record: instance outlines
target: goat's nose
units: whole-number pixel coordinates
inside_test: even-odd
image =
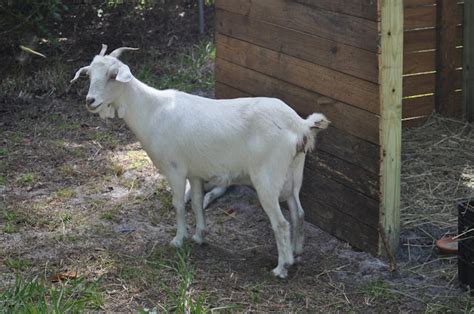
[[[95,99],[96,98],[91,97],[87,97],[86,100],[86,105],[89,106],[94,103]]]

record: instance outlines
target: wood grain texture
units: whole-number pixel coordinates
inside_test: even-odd
[[[425,5],[434,5],[436,4],[436,0],[403,0],[404,5],[405,9],[408,8],[417,7]]]
[[[325,114],[334,126],[351,134],[374,143],[378,143],[378,126],[379,120],[377,115],[371,113],[328,98],[321,95],[268,76],[232,63],[217,57],[216,62],[216,80],[230,86],[234,86],[240,90],[250,95],[273,97],[279,98],[287,103],[298,112],[306,116],[314,112],[321,112]]]
[[[319,226],[324,230],[341,239],[348,242],[355,247],[369,252],[373,254],[378,254],[378,234],[377,229],[371,225],[378,216],[378,203],[363,196],[326,177],[305,168],[301,193],[302,206],[305,210],[305,220]]]
[[[428,96],[418,97],[417,98],[403,99],[402,114],[402,118],[404,119],[423,116],[427,116],[431,114],[434,110],[435,106],[435,99],[433,95]]]
[[[410,7],[405,9],[404,22],[404,29],[407,30],[421,28],[434,27],[438,27],[437,13],[437,8],[441,7],[437,3],[437,6],[428,6]],[[458,3],[454,0],[447,0],[450,4],[453,10],[452,15],[452,26],[454,27],[457,25],[462,24],[463,16],[464,4]]]
[[[404,52],[406,53],[425,50],[436,49],[436,30],[433,28],[429,29],[425,29],[415,30],[406,31],[404,35]],[[456,46],[461,46],[463,43],[463,28],[457,25],[455,38]]]
[[[375,1],[371,0],[292,0],[292,1],[303,4],[307,5],[314,8],[321,9],[353,16],[365,18],[373,21],[377,21],[377,6]]]
[[[307,155],[305,166],[309,169],[328,177],[350,189],[354,190],[372,199],[377,200],[379,199],[379,178],[378,174],[366,170],[356,165],[346,162],[343,160],[322,150],[318,150],[314,153],[311,153]],[[366,222],[369,224],[378,222],[378,214],[375,214],[371,222]],[[374,212],[379,213],[376,209]]]
[[[425,72],[436,71],[436,50],[430,50],[428,51],[405,53],[404,56],[404,69],[403,74],[413,74]],[[455,51],[455,64],[456,68],[461,67],[463,63],[462,59],[463,53],[463,48],[457,48]]]
[[[424,73],[426,74],[411,75],[403,77],[403,97],[410,96],[422,95],[424,94],[435,93],[436,89],[436,73]],[[456,89],[461,89],[462,85],[462,70],[454,70],[450,79],[449,84],[453,94]],[[455,105],[460,107],[460,104]]]
[[[380,25],[381,51],[379,62],[381,87],[380,88],[380,104],[381,108],[380,131],[381,157],[380,172],[380,193],[381,197],[380,208],[380,225],[384,234],[383,238],[388,242],[388,248],[384,241],[379,240],[379,252],[393,256],[397,249],[399,244],[400,220],[400,184],[401,162],[401,123],[403,56],[403,46],[404,24],[403,5],[400,1],[384,0],[379,0],[381,19]]]
[[[460,104],[456,104],[454,95],[455,89],[455,82],[456,68],[455,59],[456,47],[455,43],[456,25],[459,20],[457,16],[457,6],[456,1],[448,0],[437,0],[437,43],[438,43],[436,60],[437,66],[435,107],[436,111],[448,116],[455,116],[455,112],[459,111]]]
[[[466,119],[471,122],[474,121],[474,1],[466,1],[465,5],[464,20],[465,21],[464,28],[464,50],[463,61],[464,65],[463,72],[463,88],[462,105]]]
[[[248,16],[251,18],[264,21],[321,37],[345,44],[375,52],[378,50],[377,43],[377,23],[366,19],[324,10],[311,9],[306,5],[292,1],[282,0],[260,0],[256,1],[242,0],[216,0],[216,8],[235,13]]]
[[[216,21],[217,32],[222,34],[301,59],[357,77],[376,83],[378,83],[378,71],[377,54],[358,48],[336,42],[332,40],[323,38],[262,21],[252,19],[247,16],[237,14],[221,10],[217,10],[216,17]]]
[[[378,114],[379,110],[379,97],[378,99],[379,86],[376,84],[299,59],[261,47],[256,46],[246,42],[218,34],[216,38],[217,53],[219,57],[228,61],[292,84],[312,91],[370,112]]]

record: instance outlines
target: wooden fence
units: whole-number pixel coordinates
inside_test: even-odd
[[[394,251],[398,245],[399,217],[401,122],[403,115],[406,125],[418,125],[436,108],[436,88],[441,82],[435,72],[440,69],[447,75],[443,96],[455,105],[448,112],[458,114],[460,110],[462,49],[455,47],[462,44],[461,27],[463,4],[459,3],[444,8],[450,15],[440,20],[441,8],[434,5],[437,0],[407,0],[403,3],[391,0],[216,0],[217,19],[216,24],[216,96],[220,98],[251,96],[270,96],[282,99],[303,116],[315,112],[324,112],[332,122],[331,127],[318,138],[317,151],[307,157],[303,188],[301,195],[307,219],[325,230],[357,247],[375,254]],[[449,37],[452,27],[445,28],[440,36],[435,25],[455,19],[455,36]],[[440,51],[440,41],[444,46]]]

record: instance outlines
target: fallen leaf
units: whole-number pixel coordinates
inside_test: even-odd
[[[68,280],[77,279],[78,277],[77,272],[72,271],[70,272],[60,272],[55,274],[51,276],[51,280],[52,282],[56,282]]]

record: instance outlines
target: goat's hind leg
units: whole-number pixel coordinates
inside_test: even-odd
[[[296,262],[300,262],[303,251],[304,239],[304,212],[301,206],[297,193],[296,196],[292,195],[287,199],[287,203],[290,211],[291,221],[291,235],[292,247],[295,259]]]
[[[269,218],[274,232],[278,251],[278,266],[272,270],[274,275],[280,278],[287,278],[287,268],[294,263],[293,253],[290,234],[290,225],[283,215],[278,200],[278,194],[271,192],[268,186],[262,185],[254,182],[254,187],[256,188],[259,199],[262,206]]]
[[[192,238],[194,242],[202,245],[205,241],[204,237],[207,230],[204,212],[203,207],[203,196],[202,181],[198,178],[190,178],[189,181],[191,185],[191,190],[192,198],[191,196],[192,207],[195,214],[196,224],[196,228],[195,233]]]

